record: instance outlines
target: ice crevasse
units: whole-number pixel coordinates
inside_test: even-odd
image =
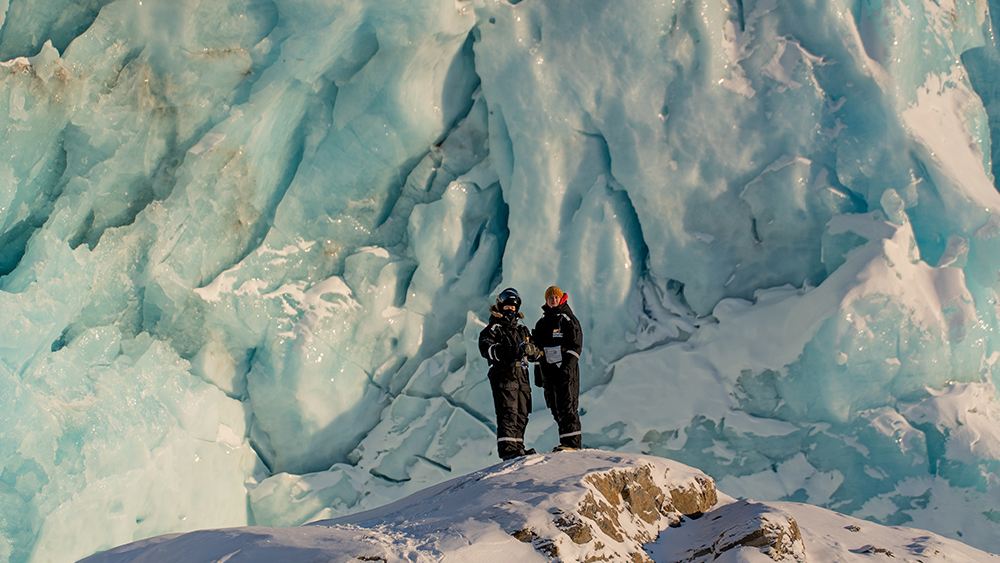
[[[921,527],[997,552],[1000,422],[996,385],[1000,220],[996,178],[1000,133],[1000,3],[988,1],[562,0],[392,0],[376,3],[328,0],[0,0],[0,308],[0,557],[15,562],[69,560],[155,534],[234,525],[288,525],[365,510],[493,462],[495,423],[486,370],[475,343],[494,295],[507,285],[520,289],[529,326],[538,318],[546,286],[564,288],[585,332],[581,405],[585,445],[668,457],[704,469],[728,495],[809,502],[882,523]],[[529,443],[551,448],[557,436],[539,392],[527,436]]]

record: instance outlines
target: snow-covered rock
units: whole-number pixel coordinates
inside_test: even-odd
[[[183,563],[344,562],[469,562],[621,561],[625,562],[792,561],[801,562],[868,561],[870,557],[886,556],[902,561],[998,561],[998,557],[924,531],[902,527],[888,528],[804,504],[739,501],[717,491],[713,480],[697,469],[663,458],[588,450],[528,456],[499,464],[428,488],[382,508],[293,528],[240,527],[160,536],[128,544],[84,559],[81,563]]]

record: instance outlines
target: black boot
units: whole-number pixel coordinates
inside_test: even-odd
[[[532,455],[537,453],[535,449],[531,449],[525,450],[522,449],[518,451],[505,454],[501,459],[504,461],[514,459],[528,455]]]

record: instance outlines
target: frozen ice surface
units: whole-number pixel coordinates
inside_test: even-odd
[[[492,462],[494,418],[486,370],[475,341],[497,289],[519,288],[529,326],[539,317],[544,288],[555,283],[566,291],[586,333],[582,367],[584,442],[590,446],[671,457],[709,472],[729,494],[813,503],[884,523],[918,525],[999,552],[1000,414],[997,391],[1000,200],[996,187],[1000,130],[1000,3],[990,2],[864,2],[507,0],[278,0],[0,1],[0,311],[0,535],[0,557],[16,562],[72,559],[134,539],[202,527],[253,524],[289,525],[365,510]],[[537,392],[528,445],[554,446],[557,433]]]

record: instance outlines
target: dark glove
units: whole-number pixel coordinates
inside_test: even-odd
[[[532,342],[528,341],[523,345],[523,350],[528,359],[533,362],[537,362],[542,358],[543,354],[542,351]]]
[[[497,359],[502,362],[511,362],[519,359],[519,354],[517,342],[512,335],[501,333],[495,344],[494,353]]]
[[[540,364],[535,363],[534,368],[534,383],[536,387],[544,387],[544,377],[541,368]]]
[[[495,346],[494,352],[499,361],[504,362],[508,362],[517,359],[517,347],[507,342],[500,341]]]

